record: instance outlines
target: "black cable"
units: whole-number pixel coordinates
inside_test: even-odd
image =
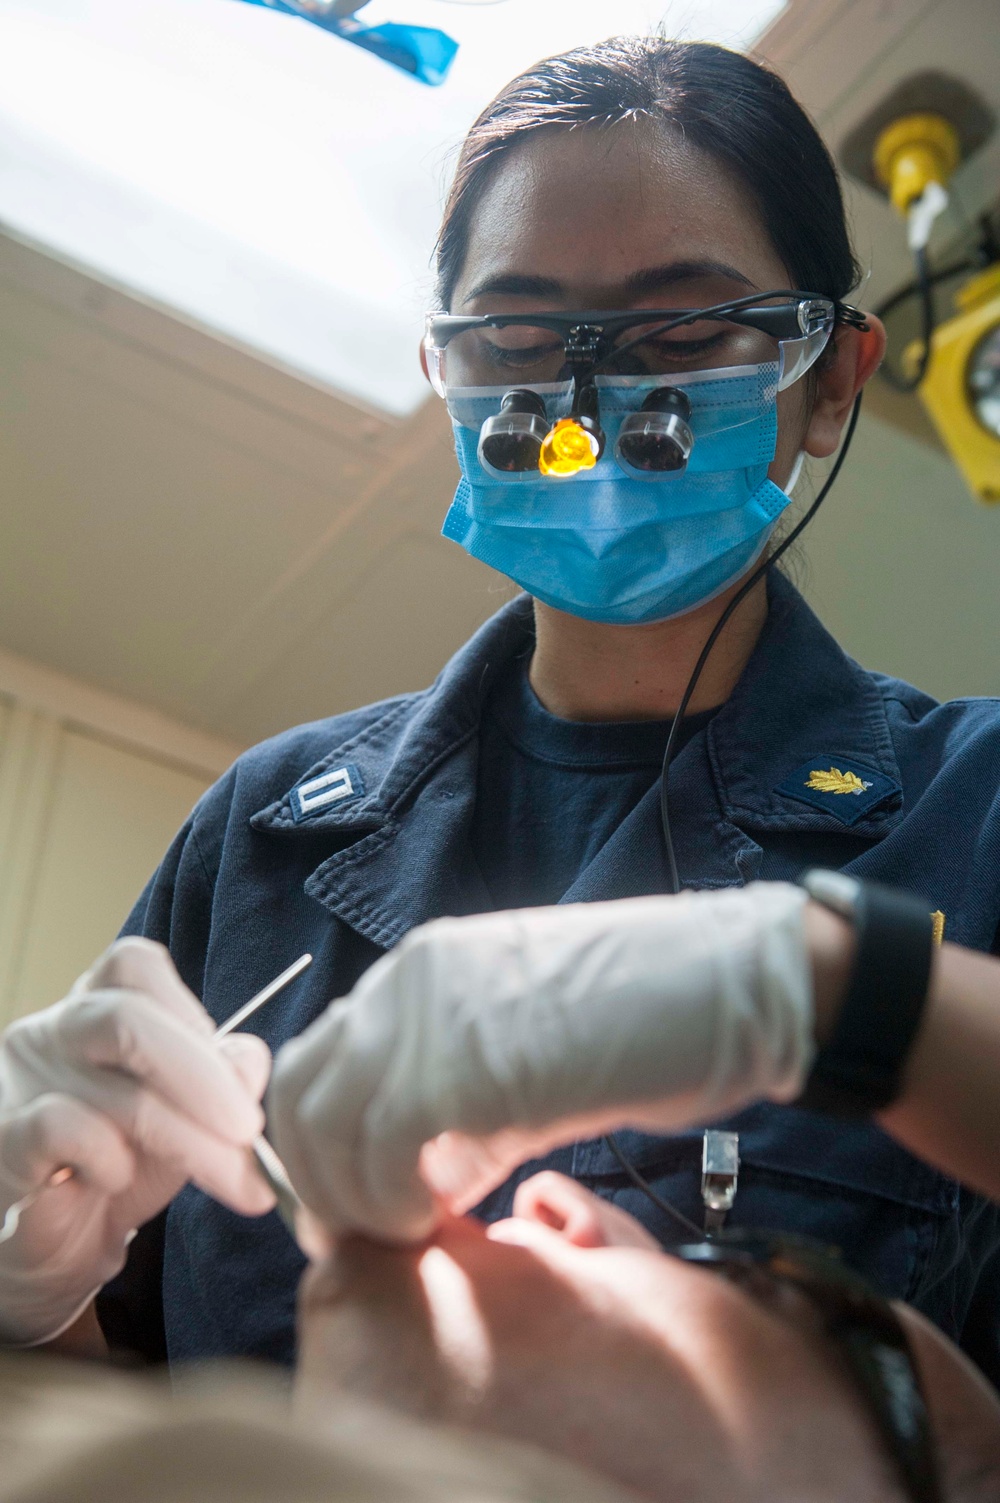
[[[917,367],[912,377],[906,377],[886,363],[881,366],[881,376],[898,393],[911,393],[917,389],[925,377],[932,355],[932,339],[935,323],[933,296],[934,280],[929,272],[925,249],[920,248],[913,253],[918,276],[914,285],[915,295],[919,296],[921,305],[921,353]]]
[[[711,651],[725,626],[740,603],[799,536],[813,518],[835,482],[848,452],[859,418],[863,395],[858,392],[842,446],[830,473],[816,498],[803,517],[782,542],[752,573],[730,601],[710,633],[688,682],[673,720],[666,744],[660,779],[660,810],[671,890],[675,894],[680,892],[680,882],[670,826],[668,794],[668,775],[678,735],[689,703]]]
[[[989,215],[984,213],[979,220],[979,238],[973,253],[950,263],[931,273],[928,268],[924,249],[915,253],[917,277],[886,298],[873,311],[876,317],[883,318],[914,296],[921,297],[922,313],[922,338],[923,348],[918,372],[910,380],[884,362],[880,370],[881,377],[896,390],[906,393],[915,390],[925,376],[931,353],[931,338],[935,324],[932,294],[932,289],[941,283],[965,272],[985,268],[1000,260],[1000,242]]]
[[[976,269],[985,264],[978,256],[964,258],[940,268],[927,277],[929,285],[933,287],[963,272]],[[898,306],[916,294],[920,286],[919,281],[914,280],[900,288],[872,310],[875,316],[883,318],[893,311]]]
[[[623,354],[655,337],[671,332],[676,328],[708,318],[722,321],[726,315],[775,297],[795,297],[791,290],[778,289],[768,292],[752,294],[697,310],[690,310],[669,321],[646,328],[639,334],[619,345],[615,345],[604,355],[588,367],[588,375],[592,376],[613,360],[618,360]]]
[[[602,356],[587,364],[586,375],[593,376],[612,361],[618,359],[625,353],[657,336],[671,332],[676,328],[708,318],[724,322],[727,315],[779,297],[800,301],[809,295],[789,289],[775,289],[759,292],[700,309],[690,310],[671,320],[645,329],[638,335],[620,345],[615,345]],[[834,322],[865,329],[864,314],[852,306],[828,297],[825,301],[832,303],[834,312]]]
[[[974,251],[961,259],[947,264],[929,275],[928,282],[933,287],[965,272],[985,269],[1000,260],[1000,240],[987,213],[979,217],[979,237]],[[875,316],[883,319],[898,306],[916,294],[919,289],[919,280],[914,280],[899,288],[873,309]]]
[[[693,1233],[699,1242],[705,1239],[705,1231],[658,1194],[626,1157],[613,1134],[606,1134],[605,1140],[624,1172],[636,1187],[640,1189],[656,1206],[680,1223],[688,1233]]]
[[[709,655],[724,627],[739,604],[799,536],[815,515],[836,480],[851,444],[860,414],[863,394],[859,391],[855,399],[852,412],[839,454],[818,495],[800,521],[772,554],[754,570],[726,607],[706,641],[682,696],[668,735],[660,777],[660,811],[672,893],[680,893],[680,883],[669,818],[668,775],[678,731]],[[630,1181],[645,1194],[652,1203],[672,1217],[701,1240],[710,1234],[698,1227],[658,1193],[628,1160],[613,1134],[606,1134],[604,1140]]]

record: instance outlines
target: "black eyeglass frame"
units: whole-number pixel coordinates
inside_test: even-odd
[[[472,315],[429,314],[425,332],[432,347],[443,351],[454,337],[470,330],[524,326],[544,328],[563,335],[568,359],[575,375],[594,375],[605,363],[653,336],[707,318],[752,327],[782,342],[808,338],[829,321],[831,330],[838,325],[864,330],[869,327],[863,313],[853,306],[827,296],[779,288],[696,309],[642,309],[617,312],[596,310]],[[646,324],[654,325],[623,345],[610,344],[623,330]],[[774,298],[786,299],[782,304],[761,305]]]
[[[840,1351],[890,1453],[911,1503],[943,1503],[944,1496],[926,1399],[905,1328],[891,1304],[872,1290],[865,1280],[844,1265],[837,1251],[811,1239],[790,1234],[735,1230],[722,1229],[709,1240],[666,1247],[667,1254],[715,1272],[752,1292],[753,1279],[761,1273],[794,1286],[811,1299],[823,1322],[825,1331]]]

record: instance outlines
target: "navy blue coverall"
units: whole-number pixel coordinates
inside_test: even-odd
[[[472,872],[468,833],[476,795],[477,729],[488,686],[514,655],[531,651],[531,602],[521,596],[485,624],[428,689],[286,732],[248,752],[200,801],[138,903],[125,929],[166,942],[186,982],[219,1021],[306,949],[316,962],[255,1024],[273,1050],[298,1033],[416,924],[482,907],[482,881]],[[682,885],[698,890],[795,877],[811,865],[834,867],[910,890],[945,917],[946,938],[986,952],[996,948],[1000,915],[1000,703],[981,699],[939,704],[907,684],[863,670],[843,653],[784,577],[771,572],[768,620],[732,697],[683,747],[671,771],[672,823]],[[881,1290],[921,1308],[1000,1384],[1000,1210],[915,1159],[874,1126],[836,1121],[789,1107],[760,1103],[726,1124],[739,1132],[742,1167],[731,1224],[795,1230],[837,1245]],[[112,1344],[173,1360],[238,1354],[293,1361],[295,1292],[303,1260],[276,1215],[243,1220],[190,1186],[135,1240],[124,1272],[98,1296],[99,1317]],[[657,788],[653,785],[565,894],[564,901],[592,901],[666,890]],[[700,1130],[668,1138],[622,1133],[620,1142],[656,1190],[700,1224]],[[605,1143],[590,1140],[545,1159],[635,1213],[666,1244],[679,1235],[669,1219],[629,1185]],[[508,1213],[515,1184],[539,1166],[529,1164],[489,1198],[480,1211],[490,1220]],[[816,771],[855,775],[846,794],[814,787]]]

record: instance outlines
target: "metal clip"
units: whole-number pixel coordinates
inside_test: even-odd
[[[706,1130],[703,1135],[703,1148],[701,1192],[705,1210],[705,1230],[708,1235],[722,1229],[728,1212],[733,1206],[737,1188],[739,1168],[739,1137],[736,1133],[717,1130]]]

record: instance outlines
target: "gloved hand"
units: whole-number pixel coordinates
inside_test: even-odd
[[[662,1132],[713,1119],[758,1098],[789,1099],[797,1095],[812,1056],[812,984],[803,931],[804,892],[788,884],[756,884],[745,889],[519,911],[437,921],[416,930],[365,974],[354,989],[279,1053],[268,1102],[275,1143],[301,1196],[331,1230],[359,1230],[391,1239],[420,1239],[433,1229],[440,1205],[460,1213],[505,1179],[515,1165],[561,1144],[627,1126]]]
[[[133,1231],[163,1208],[189,1179],[237,1211],[254,1216],[270,1209],[274,1198],[252,1168],[245,1148],[264,1125],[259,1102],[268,1079],[270,1058],[264,1042],[248,1034],[213,1040],[215,1025],[179,977],[165,948],[141,938],[117,942],[58,1004],[13,1023],[0,1040],[0,1222],[10,1206],[37,1187],[47,1186],[22,1214],[16,1232],[0,1245],[0,1344],[30,1346],[55,1338],[79,1316],[97,1290],[121,1269]],[[49,1176],[61,1166],[71,1166],[75,1174],[59,1186],[47,1187]]]

